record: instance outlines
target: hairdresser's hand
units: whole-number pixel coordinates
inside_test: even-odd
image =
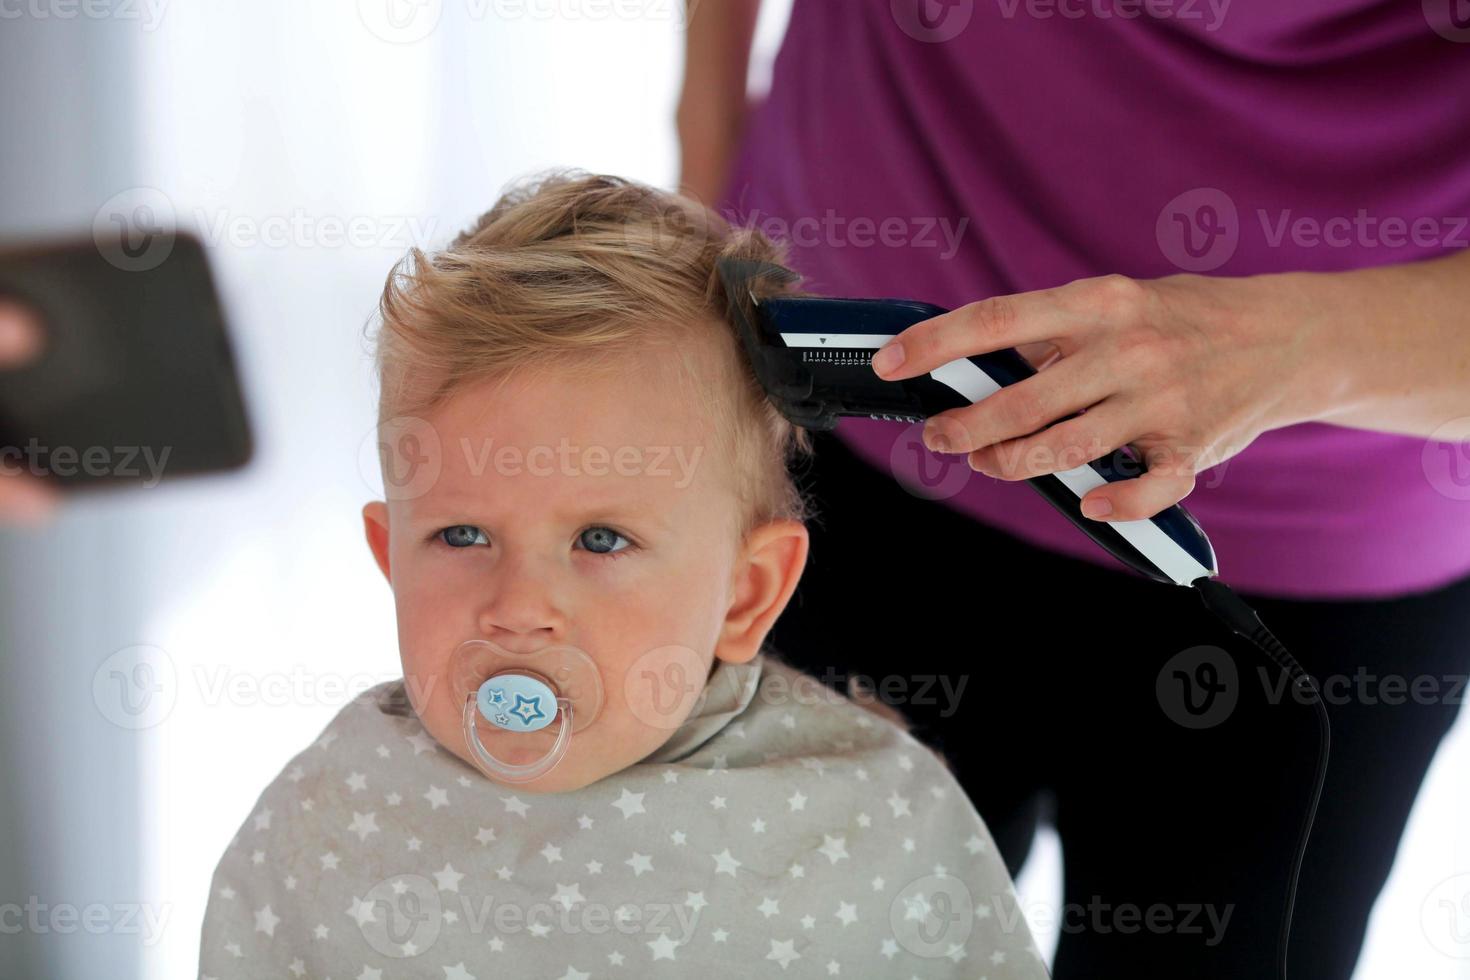
[[[903,364],[890,370],[875,357],[875,371],[888,381],[920,375],[962,357],[1015,346],[1040,372],[974,404],[935,415],[925,424],[924,443],[935,452],[967,452],[972,468],[1001,479],[1018,480],[1073,468],[1129,444],[1139,452],[1148,471],[1139,477],[1098,487],[1082,499],[1087,516],[1114,521],[1146,519],[1186,497],[1195,487],[1195,474],[1239,453],[1264,431],[1317,417],[1321,384],[1306,371],[1316,345],[1317,316],[1290,275],[1229,278],[1178,275],[1147,282],[1116,276],[1078,280],[1061,287],[977,301],[907,328],[883,349],[902,345]],[[1092,504],[1111,504],[1111,512],[1092,513]],[[1056,425],[1050,424],[1081,409],[1086,413]],[[1060,355],[1047,362],[1043,350]]]
[[[5,447],[0,446],[0,524],[26,522],[35,523],[48,516],[55,507],[60,495],[42,480],[17,469],[4,453]],[[44,336],[39,323],[22,307],[0,299],[0,372],[19,367],[38,356],[43,346]]]

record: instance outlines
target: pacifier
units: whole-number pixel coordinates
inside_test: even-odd
[[[469,640],[457,647],[450,666],[454,694],[462,703],[462,728],[468,748],[477,766],[489,777],[508,782],[528,782],[552,770],[566,754],[573,734],[593,722],[603,704],[603,688],[600,673],[588,654],[572,646],[550,646],[529,654],[517,653],[485,640]],[[480,726],[486,724],[502,732],[529,734],[541,731],[555,723],[560,724],[549,752],[533,762],[518,765],[496,758],[481,741]]]

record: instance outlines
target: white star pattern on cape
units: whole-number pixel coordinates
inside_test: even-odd
[[[625,788],[618,800],[614,801],[612,805],[622,811],[625,820],[633,815],[646,812],[643,803],[644,793],[632,793]]]
[[[794,940],[785,940],[779,941],[771,938],[769,951],[766,958],[777,961],[783,970],[793,961],[800,958],[800,954],[794,951]]]
[[[270,936],[274,936],[274,928],[281,921],[272,911],[270,906],[266,905],[255,913],[256,929]]]
[[[363,814],[354,811],[349,829],[358,835],[361,840],[365,841],[370,834],[380,831],[376,824],[376,814],[372,813]]]
[[[716,863],[716,873],[721,874],[728,874],[735,877],[736,870],[740,867],[740,862],[731,856],[729,849],[725,848],[722,852],[714,856]]]
[[[571,792],[545,793],[488,780],[426,733],[389,682],[356,699],[266,787],[228,846],[209,888],[199,976],[221,980],[288,977],[298,980],[384,980],[404,976],[475,980],[509,977],[555,980],[652,980],[745,975],[885,980],[911,977],[1045,980],[1045,971],[990,836],[939,759],[894,724],[846,701],[793,699],[795,672],[767,657],[739,666],[720,661],[700,704],[662,747],[637,764]],[[965,908],[962,927],[943,919]],[[774,686],[767,699],[754,686],[767,680]]]

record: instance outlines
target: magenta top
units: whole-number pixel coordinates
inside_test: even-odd
[[[1232,276],[1291,270],[1343,270],[1425,258],[1470,245],[1470,23],[1451,20],[1452,2],[1405,0],[1153,0],[1118,4],[1120,10],[1173,10],[1168,16],[1105,16],[1108,0],[796,0],[769,93],[755,109],[718,210],[791,242],[792,264],[817,294],[918,299],[951,308],[992,295],[1037,289],[1109,272],[1147,279],[1186,271]],[[1213,541],[1222,580],[1244,591],[1302,598],[1380,597],[1432,588],[1470,573],[1470,445],[1309,422],[1267,432],[1222,465],[1201,472],[1186,505]],[[924,482],[943,503],[1044,548],[1134,574],[1079,531],[1026,483],[984,477],[957,456],[939,457],[968,475]],[[862,457],[912,485],[923,450],[918,426],[849,417],[835,432]]]

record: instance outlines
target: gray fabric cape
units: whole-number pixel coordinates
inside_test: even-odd
[[[989,833],[942,760],[900,727],[789,667],[769,647],[748,664],[718,664],[701,702],[664,745],[643,761],[573,792],[537,795],[493,782],[429,737],[406,700],[402,679],[378,685],[353,700],[268,786],[224,853],[213,876],[201,938],[200,977],[329,980],[544,978],[563,980],[678,977],[1041,978],[1048,976]]]

